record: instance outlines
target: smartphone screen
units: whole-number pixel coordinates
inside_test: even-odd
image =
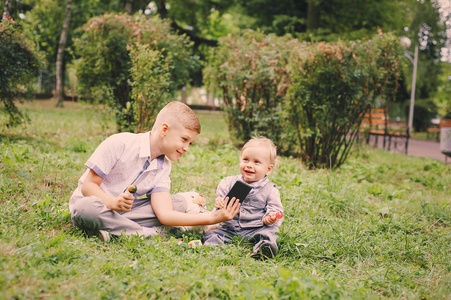
[[[237,181],[234,185],[229,192],[226,197],[230,197],[229,198],[230,201],[234,196],[237,200],[238,198],[241,204],[242,203],[252,189],[252,186],[241,181]]]

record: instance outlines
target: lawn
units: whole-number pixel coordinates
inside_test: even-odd
[[[296,158],[281,158],[279,167],[269,177],[280,189],[285,215],[279,240],[280,254],[275,258],[264,262],[250,259],[251,245],[238,239],[232,244],[216,248],[201,247],[189,248],[186,242],[202,237],[196,233],[142,239],[132,236],[124,236],[107,244],[86,236],[69,222],[68,200],[84,170],[83,164],[101,141],[115,132],[113,117],[100,108],[66,101],[64,109],[56,109],[52,101],[42,100],[20,105],[27,111],[31,121],[26,127],[0,130],[0,299],[304,299],[379,299],[449,299],[451,292],[451,167],[432,159],[408,157],[402,154],[393,154],[361,145],[355,146],[347,162],[339,170],[309,170]],[[221,113],[198,112],[204,131],[181,161],[173,164],[172,179],[172,192],[196,190],[206,196],[209,209],[213,206],[216,186],[222,177],[237,174],[239,150],[230,145],[226,124]]]

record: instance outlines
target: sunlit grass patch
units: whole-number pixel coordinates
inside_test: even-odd
[[[450,166],[437,161],[390,153],[361,145],[354,148],[347,162],[338,170],[308,170],[297,158],[281,157],[279,166],[269,177],[280,190],[285,211],[279,239],[279,253],[276,258],[262,262],[251,259],[252,244],[239,239],[228,245],[214,248],[206,247],[190,248],[187,243],[202,236],[198,233],[174,233],[166,237],[156,237],[143,240],[136,236],[122,236],[105,245],[71,225],[68,200],[84,170],[83,165],[100,142],[117,131],[110,115],[103,115],[101,108],[79,103],[65,102],[65,109],[56,109],[51,101],[35,101],[23,105],[30,115],[31,124],[0,133],[0,299],[56,298],[96,299],[105,298],[147,299],[152,298],[183,299],[231,298],[244,299],[328,299],[367,299],[371,298],[446,299],[451,293],[451,251]],[[232,145],[221,113],[197,112],[203,127],[202,133],[179,162],[174,163],[171,176],[173,193],[194,190],[204,195],[209,208],[213,208],[216,186],[223,177],[238,174],[239,150]]]

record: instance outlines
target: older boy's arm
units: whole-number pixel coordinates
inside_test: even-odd
[[[239,201],[230,201],[226,208],[212,212],[211,214],[190,214],[179,212],[173,210],[172,201],[170,194],[166,192],[157,192],[151,194],[151,205],[157,217],[162,224],[173,226],[209,225],[218,223],[233,219],[234,216],[238,213],[240,204]]]
[[[133,203],[134,197],[127,191],[123,193],[116,197],[113,196],[104,192],[100,186],[103,181],[103,179],[92,170],[90,170],[81,188],[82,193],[85,197],[94,196],[100,198],[103,202],[109,209],[122,212],[123,211],[130,211]]]

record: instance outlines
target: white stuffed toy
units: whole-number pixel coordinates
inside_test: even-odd
[[[204,197],[196,192],[192,191],[190,192],[182,192],[175,194],[171,195],[173,203],[174,210],[186,213],[194,214],[205,213],[212,213],[206,209],[206,201]],[[219,227],[219,224],[213,225],[186,226],[173,226],[184,232],[189,231],[195,231],[203,234],[209,231]]]

